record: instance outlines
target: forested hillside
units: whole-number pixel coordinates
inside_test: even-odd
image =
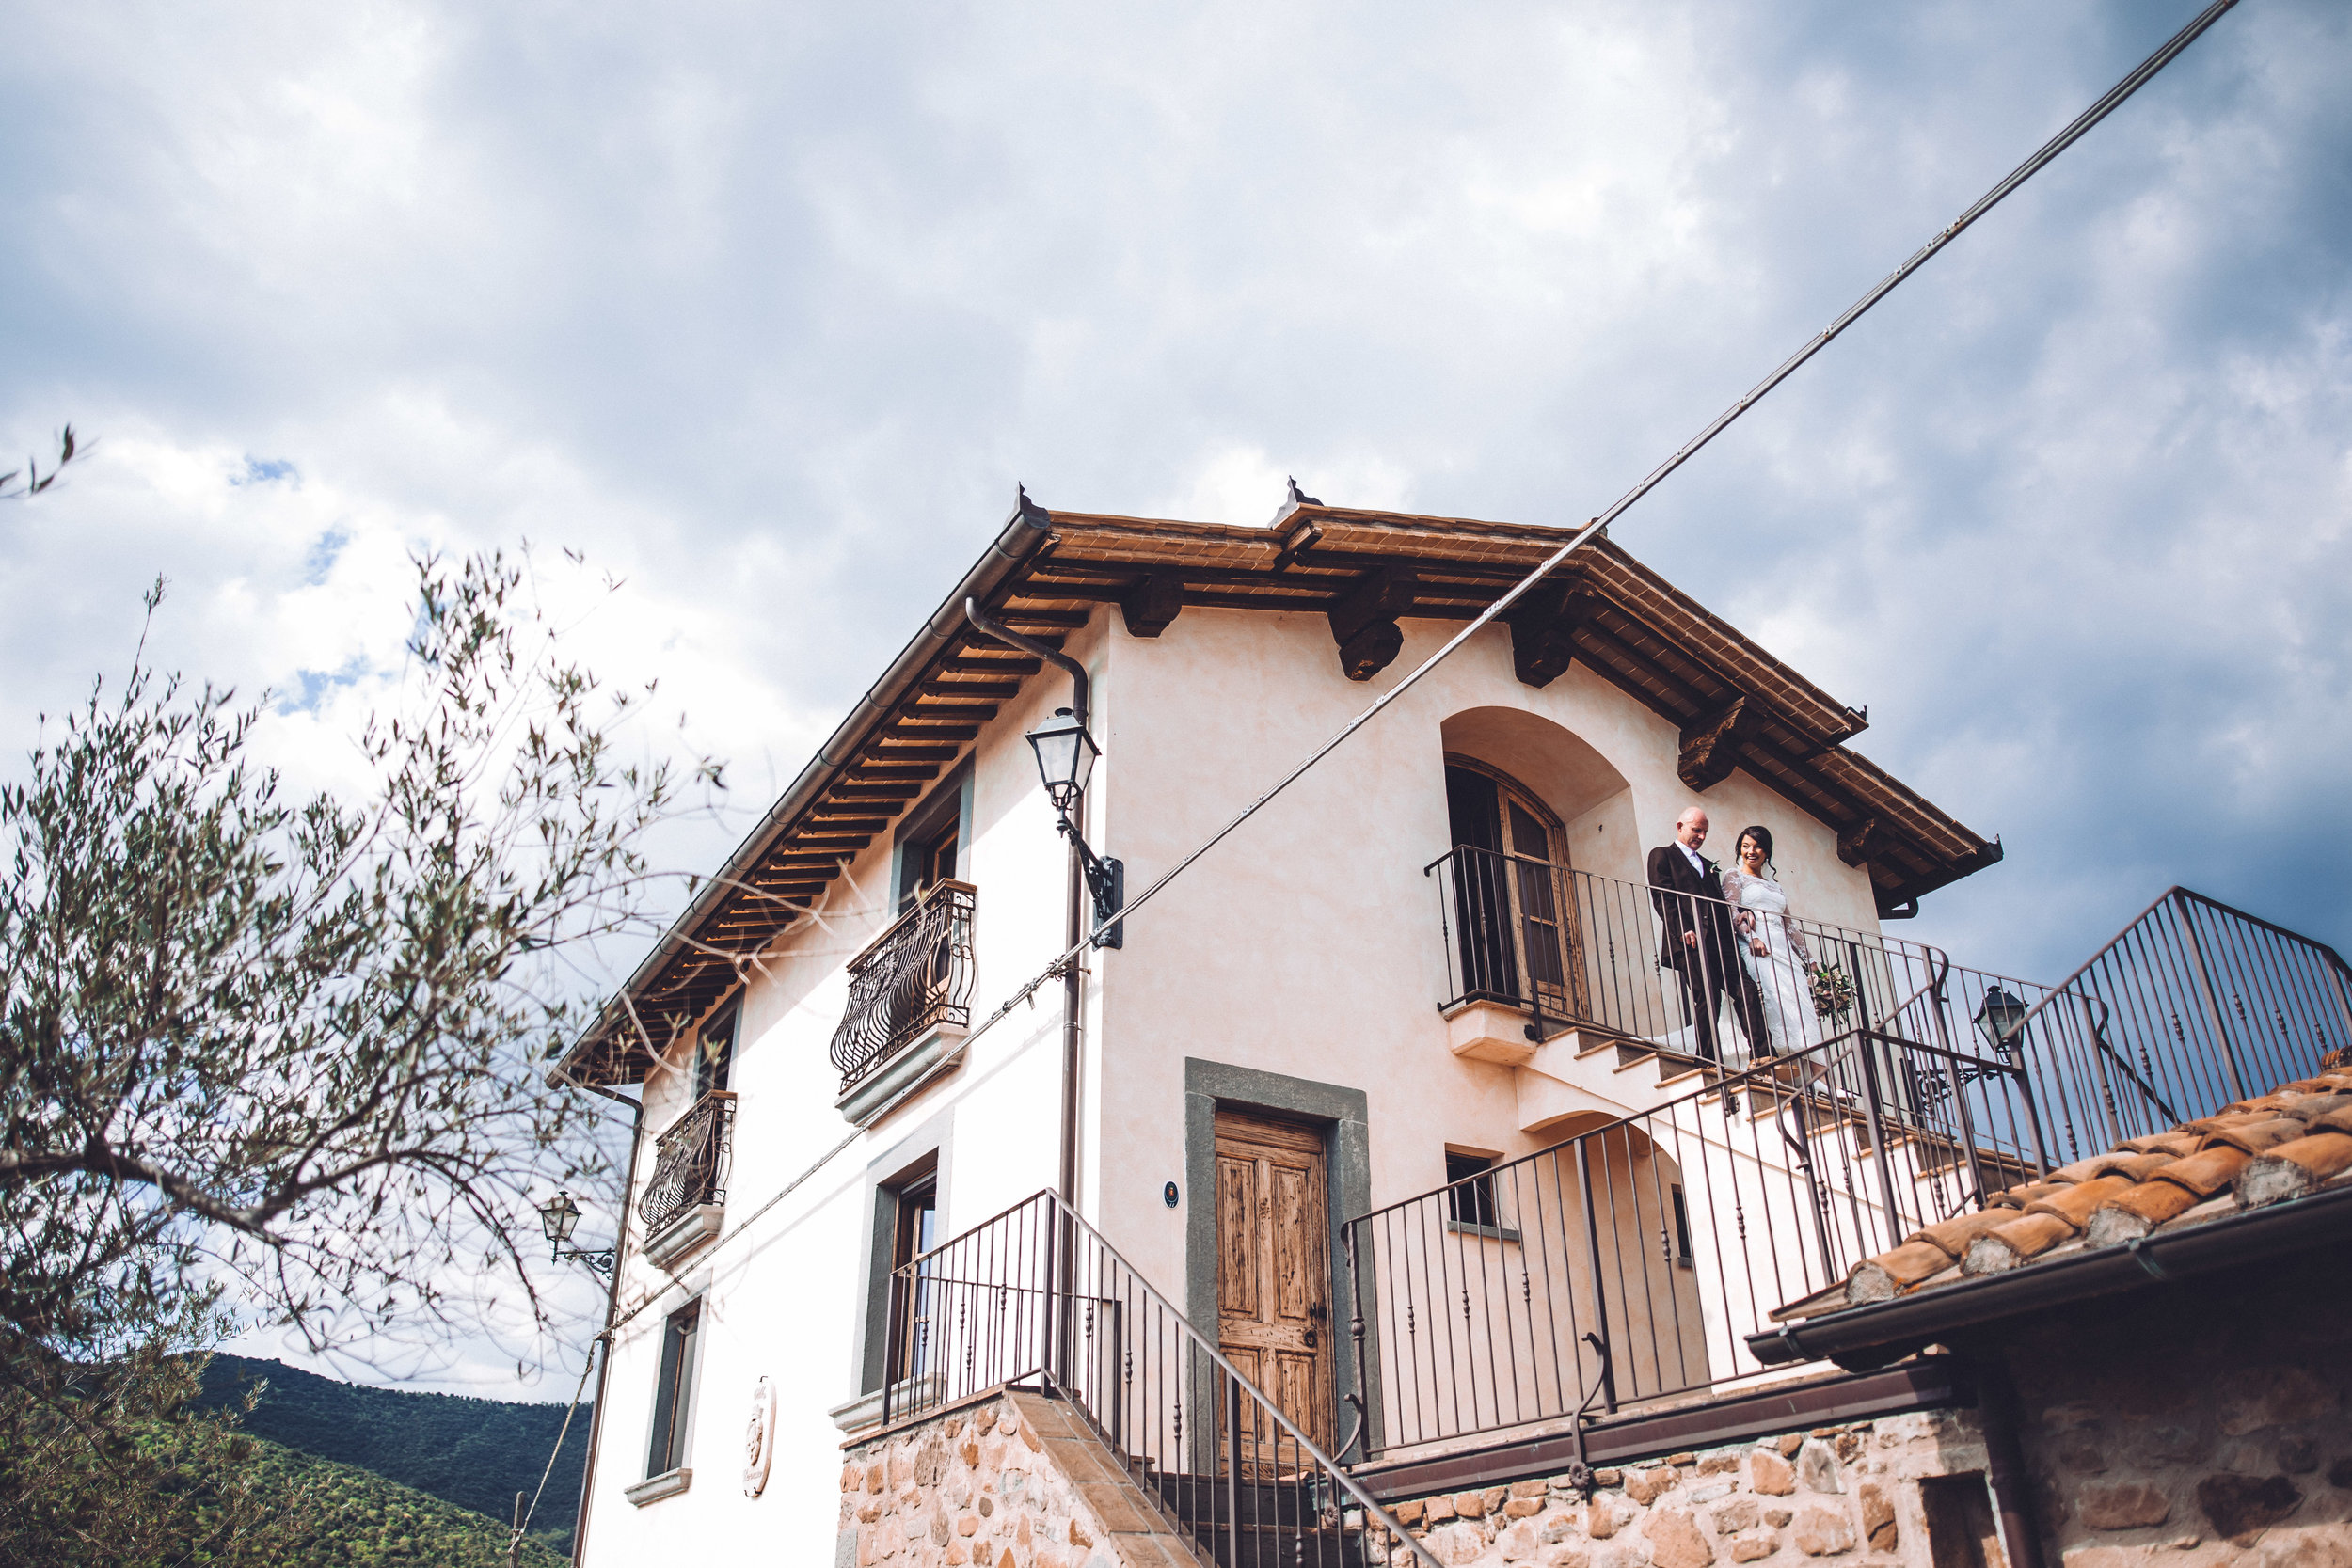
[[[274,1535],[286,1542],[285,1567],[334,1564],[338,1568],[507,1568],[509,1530],[504,1525],[363,1469],[264,1441],[257,1442],[247,1473],[271,1515]],[[561,1568],[568,1560],[568,1522],[564,1539],[554,1544],[535,1528],[518,1560],[529,1568]]]
[[[266,1380],[267,1391],[241,1426],[254,1435],[314,1456],[363,1469],[506,1525],[516,1491],[534,1492],[564,1417],[566,1405],[509,1402],[442,1394],[373,1388],[325,1378],[272,1361],[215,1354],[205,1373],[203,1403],[234,1405],[255,1380]],[[581,1404],[532,1522],[532,1536],[567,1547],[574,1522],[593,1407]]]

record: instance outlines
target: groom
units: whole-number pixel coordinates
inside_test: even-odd
[[[1660,963],[1677,972],[1694,1022],[1699,1054],[1709,1061],[1721,1061],[1715,1025],[1723,995],[1729,992],[1753,1058],[1772,1053],[1760,993],[1746,966],[1738,958],[1738,941],[1724,898],[1719,867],[1699,854],[1710,827],[1705,812],[1694,804],[1677,819],[1675,843],[1652,849],[1647,859],[1648,879],[1662,931]]]

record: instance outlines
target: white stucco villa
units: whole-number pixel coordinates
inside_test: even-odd
[[[1866,721],[1601,537],[1062,975],[1015,995],[1094,920],[1027,736],[1073,703],[1066,671],[978,628],[965,610],[1084,666],[1099,757],[1075,809],[1087,843],[1140,891],[1568,537],[1549,529],[1327,507],[1295,493],[1263,529],[1050,512],[1027,500],[557,1069],[568,1079],[643,1094],[581,1547],[587,1564],[1082,1561],[1150,1551],[1041,1540],[961,1501],[888,1542],[845,1457],[1018,1387],[1057,1399],[1162,1513],[1167,1560],[1235,1560],[1244,1486],[1325,1476],[1303,1507],[1359,1534],[1364,1519],[1325,1471],[1440,1462],[1497,1432],[1582,1444],[1581,1419],[1731,1396],[1766,1375],[1742,1346],[1782,1303],[1835,1283],[1888,1227],[2012,1181],[2035,1158],[2024,1132],[1959,1121],[2006,1069],[1971,1026],[2037,994],[1957,979],[1937,954],[1893,939],[1922,895],[1999,860],[2000,849],[1848,748]],[[1753,1069],[1729,1105],[1677,973],[1644,860],[1694,803],[1713,820],[1707,855],[1728,865],[1741,828],[1770,829],[1779,886],[1860,996],[1821,1016],[1882,1056],[1837,1080]],[[1244,1459],[1245,1402],[1280,1412],[1295,1450]],[[1232,1489],[1193,1520],[1176,1489],[1204,1475]],[[1728,1006],[1715,1028],[1738,1068],[1751,1052]]]

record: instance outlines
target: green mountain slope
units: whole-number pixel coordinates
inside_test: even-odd
[[[255,1380],[266,1379],[269,1387],[257,1407],[240,1422],[245,1431],[291,1449],[358,1468],[489,1518],[501,1549],[516,1492],[534,1493],[564,1418],[566,1405],[516,1403],[450,1395],[367,1387],[326,1378],[272,1361],[218,1354],[205,1371],[202,1404],[233,1406]],[[532,1536],[568,1544],[575,1521],[593,1406],[580,1405],[531,1524]]]
[[[508,1531],[494,1520],[361,1469],[263,1441],[257,1443],[246,1474],[270,1513],[276,1533],[291,1539],[281,1560],[288,1568],[333,1565],[337,1568],[506,1568]],[[569,1560],[540,1539],[525,1541],[519,1561],[531,1568],[561,1568]]]

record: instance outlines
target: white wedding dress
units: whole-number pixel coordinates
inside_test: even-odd
[[[1790,919],[1788,897],[1779,883],[1733,870],[1723,876],[1726,900],[1752,918],[1748,929],[1737,931],[1740,957],[1756,984],[1774,1053],[1785,1054],[1818,1044],[1824,1037],[1813,1006],[1807,968],[1811,957]],[[1750,942],[1760,937],[1768,951],[1757,956]]]

